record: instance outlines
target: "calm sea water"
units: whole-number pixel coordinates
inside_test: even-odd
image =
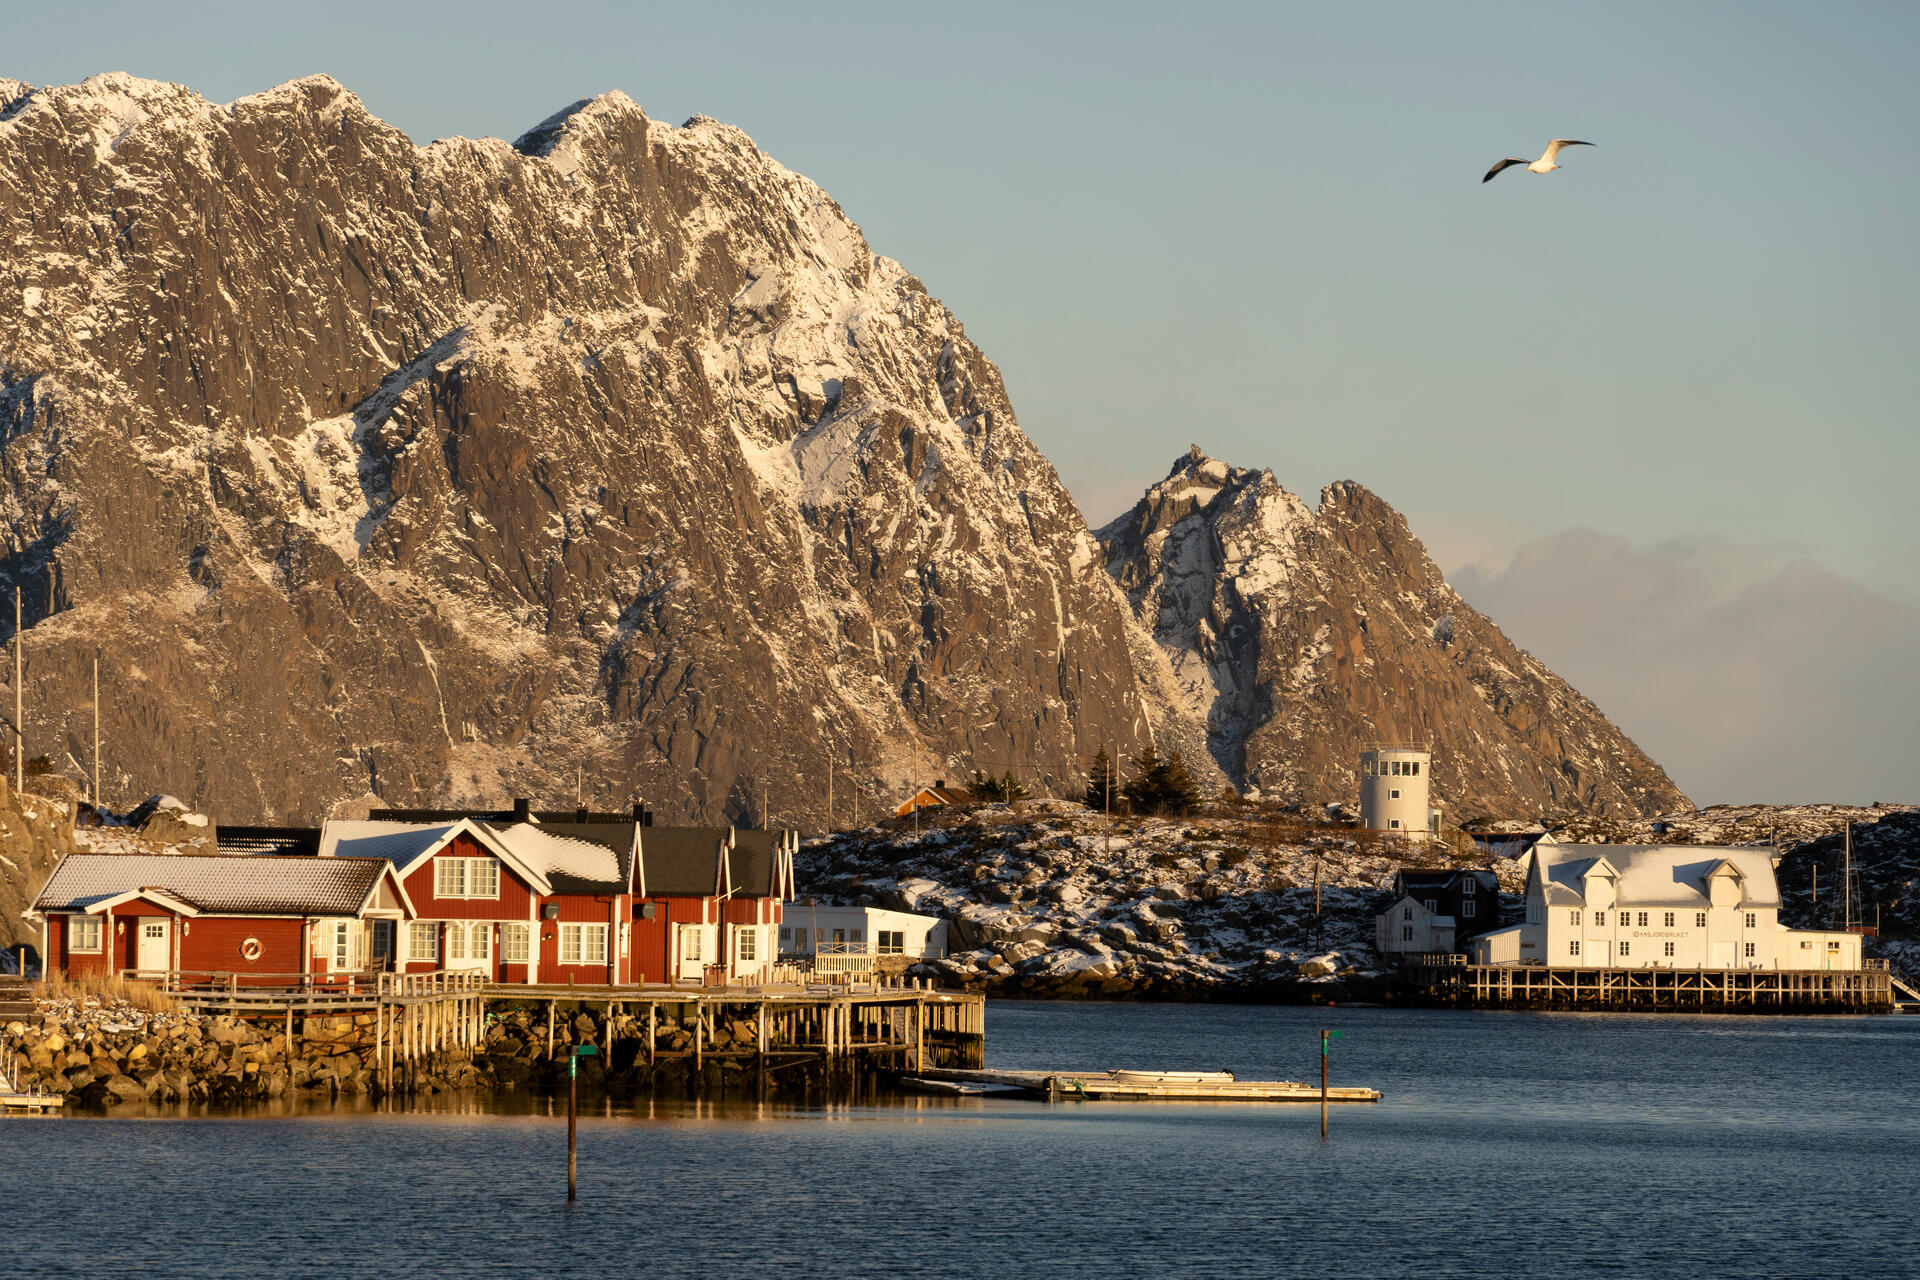
[[[978,1277],[1904,1277],[1920,1275],[1915,1193],[1920,1190],[1920,1018],[1781,1019],[995,1003],[988,1012],[992,1066],[1231,1068],[1245,1077],[1317,1078],[1317,1027],[1338,1027],[1332,1079],[1384,1089],[1381,1105],[1336,1107],[1323,1145],[1317,1105],[1040,1103],[915,1098],[876,1106],[647,1105],[583,1121],[580,1202],[564,1203],[564,1118],[449,1103],[400,1113],[347,1108],[228,1116],[0,1120],[12,1206],[0,1270],[11,1276],[341,1277],[345,1276]]]

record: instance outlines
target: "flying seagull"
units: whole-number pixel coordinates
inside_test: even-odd
[[[1511,166],[1524,165],[1530,173],[1544,174],[1559,168],[1554,160],[1563,147],[1596,145],[1589,142],[1567,139],[1555,139],[1549,144],[1541,158],[1531,163],[1524,159],[1510,157],[1502,160],[1492,167],[1483,178],[1483,184]]]

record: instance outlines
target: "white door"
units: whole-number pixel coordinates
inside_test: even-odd
[[[171,969],[170,931],[170,921],[144,919],[140,922],[136,958],[136,969],[145,972],[163,972]]]

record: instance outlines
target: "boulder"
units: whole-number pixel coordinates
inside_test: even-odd
[[[118,1102],[145,1101],[148,1096],[146,1088],[138,1081],[124,1074],[116,1074],[109,1077],[105,1082],[106,1093],[111,1100]]]

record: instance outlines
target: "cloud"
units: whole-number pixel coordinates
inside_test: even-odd
[[[1626,538],[1570,529],[1526,544],[1505,567],[1472,564],[1449,577],[1462,596],[1599,705],[1698,802],[1920,801],[1920,749],[1905,739],[1920,723],[1920,609],[1772,548],[1683,541],[1636,549]]]

